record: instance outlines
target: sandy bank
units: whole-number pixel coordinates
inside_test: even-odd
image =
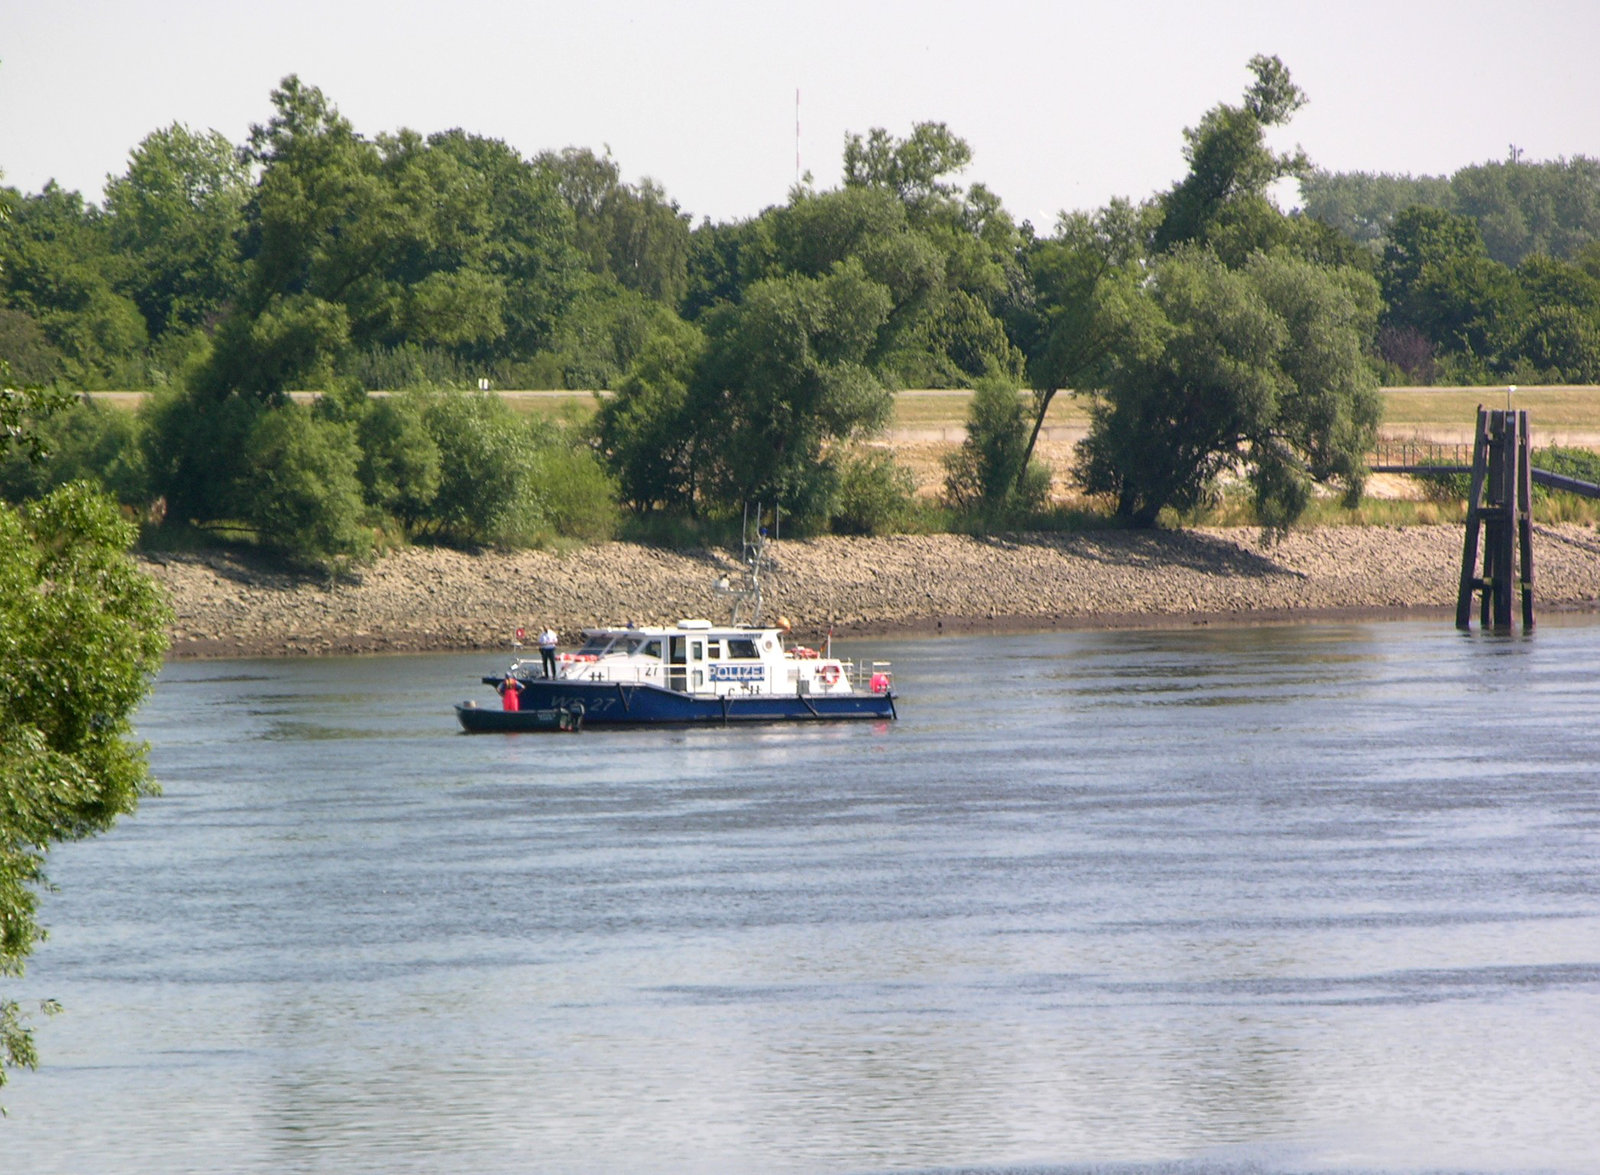
[[[1315,528],[1266,547],[1255,530],[1027,535],[978,539],[948,535],[787,541],[778,548],[779,570],[768,596],[768,616],[787,615],[798,634],[928,632],[1291,619],[1453,609],[1462,540],[1460,527]],[[176,614],[172,656],[308,655],[362,652],[505,648],[515,628],[553,623],[569,643],[583,626],[624,621],[669,622],[685,616],[725,616],[711,583],[734,565],[730,551],[677,552],[612,542],[569,555],[534,552],[471,554],[420,547],[392,554],[348,584],[283,574],[223,554],[147,556],[144,564],[168,588]],[[1600,535],[1580,526],[1539,527],[1534,541],[1539,606],[1594,606],[1600,602]]]

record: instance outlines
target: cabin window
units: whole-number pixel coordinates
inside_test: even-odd
[[[646,642],[643,647],[642,654],[643,656],[655,658],[659,660],[662,655],[662,647],[660,639],[653,639]]]
[[[754,640],[747,638],[730,638],[727,642],[728,657],[736,659],[757,659],[758,653]]]
[[[707,655],[709,659],[717,660],[722,658],[722,641],[718,639],[709,639],[707,647]]]

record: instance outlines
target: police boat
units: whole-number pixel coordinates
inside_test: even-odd
[[[507,670],[483,677],[484,683],[503,691],[508,677],[520,685],[518,704],[525,710],[576,712],[585,727],[897,719],[892,666],[886,661],[856,662],[832,656],[831,636],[820,650],[788,642],[789,624],[760,624],[762,576],[772,562],[765,532],[746,545],[745,569],[738,587],[721,577],[714,590],[734,600],[729,624],[687,618],[669,626],[588,628],[579,650],[557,655],[554,675],[546,677],[539,658],[515,658]]]

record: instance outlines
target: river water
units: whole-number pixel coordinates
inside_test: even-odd
[[[1530,638],[1456,634],[1444,621],[854,642],[849,653],[894,660],[902,720],[894,724],[469,737],[455,733],[450,701],[480,695],[493,655],[173,663],[137,720],[166,791],[104,838],[58,850],[42,914],[53,934],[7,994],[67,1005],[37,1030],[44,1065],[0,1090],[0,1172],[861,1172],[952,1168],[1211,1171],[1600,1169],[1600,622],[1555,619]]]

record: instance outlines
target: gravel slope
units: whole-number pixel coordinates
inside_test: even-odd
[[[983,539],[947,535],[786,541],[777,547],[779,569],[768,595],[768,616],[786,615],[801,638],[836,633],[936,632],[1291,619],[1429,609],[1453,613],[1463,539],[1457,526],[1326,528],[1297,532],[1268,547],[1254,529],[1022,535]],[[689,616],[723,619],[727,610],[710,588],[716,576],[737,567],[730,551],[677,552],[613,542],[566,555],[537,552],[471,554],[419,547],[391,554],[349,582],[292,576],[224,555],[153,555],[142,562],[167,587],[176,612],[171,656],[295,655],[506,647],[515,628],[553,623],[568,644],[585,625],[666,622]],[[1537,528],[1534,556],[1538,606],[1600,606],[1600,534],[1571,525]]]

